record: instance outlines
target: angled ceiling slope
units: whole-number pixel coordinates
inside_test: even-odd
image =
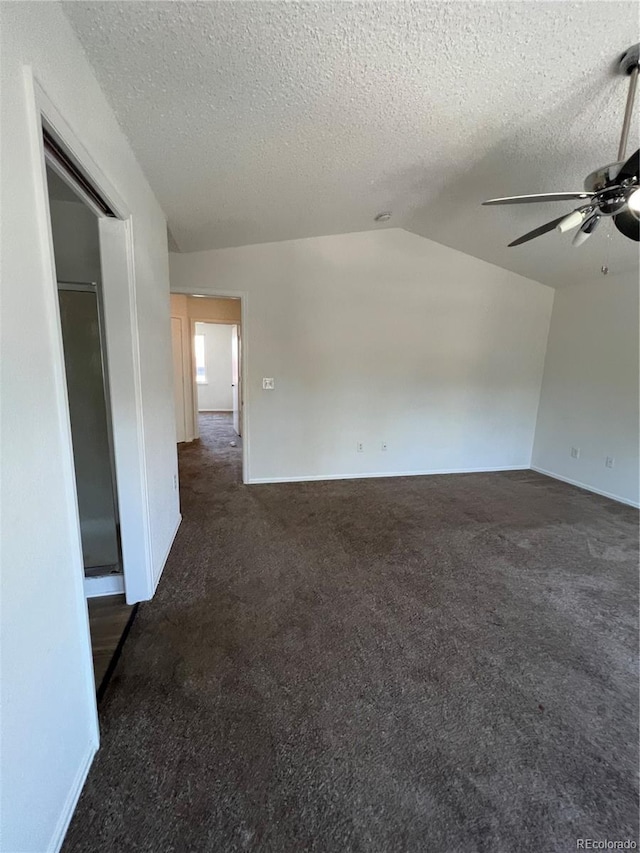
[[[638,247],[616,234],[608,242],[605,228],[578,250],[554,232],[531,244],[507,250],[509,240],[562,213],[556,204],[482,210],[481,200],[494,196],[579,188],[588,172],[615,159],[626,93],[626,81],[614,74],[615,58],[637,38],[638,15],[636,2],[578,3],[534,2],[311,2],[92,2],[64,2],[63,7],[164,209],[177,247],[191,251],[371,229],[378,211],[393,210],[390,226],[399,226],[553,286],[596,276],[611,242],[609,264],[613,273],[635,268]],[[629,148],[638,146],[638,125],[635,121]]]

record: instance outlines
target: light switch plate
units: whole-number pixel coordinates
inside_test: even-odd
[[[275,387],[275,383],[274,378],[263,378],[263,390],[274,390]]]

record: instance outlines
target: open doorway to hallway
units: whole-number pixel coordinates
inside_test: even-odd
[[[207,297],[171,294],[171,311],[176,427],[177,440],[183,451],[191,442],[200,441],[211,455],[237,472],[238,481],[242,483],[243,403],[242,374],[242,308],[240,298]]]

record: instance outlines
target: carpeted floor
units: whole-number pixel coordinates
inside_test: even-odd
[[[202,417],[202,441],[180,451],[183,522],[155,599],[142,605],[101,708],[102,744],[68,834],[65,851],[174,853],[402,851],[490,851],[494,853],[572,851],[578,838],[637,840],[638,683],[637,678],[638,512],[531,472],[498,473],[243,487],[240,481],[240,448],[229,447],[234,437],[227,415]]]

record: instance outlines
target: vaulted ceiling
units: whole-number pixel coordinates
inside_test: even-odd
[[[607,256],[612,273],[635,268],[639,245],[604,227],[579,250],[555,232],[517,248],[507,249],[508,241],[572,207],[555,204],[481,209],[481,200],[494,196],[580,188],[587,173],[615,159],[627,88],[626,80],[615,75],[615,59],[638,38],[638,8],[635,2],[288,2],[64,2],[65,11],[166,214],[178,249],[190,251],[372,229],[377,212],[393,211],[389,225],[404,228],[519,273],[555,286],[595,276]],[[638,126],[635,122],[629,149],[638,147]]]

